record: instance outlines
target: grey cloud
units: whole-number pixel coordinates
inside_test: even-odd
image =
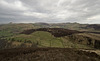
[[[12,22],[10,21],[15,22],[53,22],[51,23],[56,22],[72,22],[87,23],[100,23],[99,19],[100,20],[99,16],[100,18],[100,0],[0,0],[1,1],[0,4],[0,23],[3,23]]]

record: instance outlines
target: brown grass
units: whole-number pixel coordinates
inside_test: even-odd
[[[100,61],[100,56],[93,52],[89,52],[81,51],[76,49],[64,48],[18,48],[14,49],[10,49],[2,50],[0,52],[0,61]]]

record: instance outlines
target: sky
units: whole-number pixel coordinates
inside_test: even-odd
[[[0,0],[0,23],[7,23],[11,22],[18,23],[33,23],[38,22],[53,23],[61,23],[72,22],[85,23],[96,24],[100,24],[100,0]]]

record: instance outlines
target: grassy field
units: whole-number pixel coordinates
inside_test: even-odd
[[[20,42],[20,46],[22,44],[28,45],[27,44],[32,46],[33,45],[37,46],[38,47],[54,47],[67,48],[91,48],[91,47],[81,44],[75,43],[69,40],[67,36],[65,37],[54,37],[51,33],[42,31],[37,31],[33,33],[28,35],[22,34],[17,35],[12,37],[8,37],[7,39],[10,43],[11,42],[16,45],[19,45]],[[66,39],[66,37],[67,37],[67,38]]]
[[[24,44],[25,42],[30,43],[34,43],[39,45],[37,46],[43,47],[41,46],[48,47],[63,47],[61,43],[61,41],[62,39],[54,37],[55,36],[51,35],[51,33],[40,31],[38,31],[29,35],[22,34],[20,35],[14,36],[10,38],[6,38],[11,41],[23,42]],[[13,39],[14,40],[12,40],[12,39]]]
[[[31,46],[32,48],[35,44],[36,47],[55,47],[70,48],[91,48],[91,47],[86,45],[87,42],[85,41],[88,41],[86,37],[90,37],[90,38],[96,40],[94,39],[99,39],[100,41],[100,37],[99,34],[84,33],[80,33],[79,35],[72,36],[74,35],[71,35],[70,38],[69,40],[69,36],[63,37],[54,37],[51,33],[47,32],[42,32],[44,31],[40,32],[40,31],[27,35],[23,34],[18,34],[21,32],[25,30],[31,29],[42,28],[50,27],[51,28],[63,28],[76,30],[80,30],[83,31],[81,30],[88,31],[86,30],[91,31],[96,31],[92,28],[88,28],[90,29],[84,28],[89,24],[84,24],[72,23],[52,24],[42,24],[38,23],[40,24],[6,24],[0,25],[0,39],[5,39],[6,41],[7,43],[8,41],[7,46],[9,45],[9,44],[15,47],[22,45],[27,45],[29,47]],[[82,43],[78,43],[74,42],[74,41],[78,40],[76,41],[80,41],[82,38],[83,42]],[[84,41],[86,42],[84,46]],[[83,37],[84,35],[85,37]],[[73,41],[72,40],[73,38]]]

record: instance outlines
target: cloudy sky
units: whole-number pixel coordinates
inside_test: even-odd
[[[0,0],[0,23],[7,23],[12,22],[23,23],[27,23],[42,22],[55,23],[70,22],[86,23],[96,23],[100,24],[100,0]]]

